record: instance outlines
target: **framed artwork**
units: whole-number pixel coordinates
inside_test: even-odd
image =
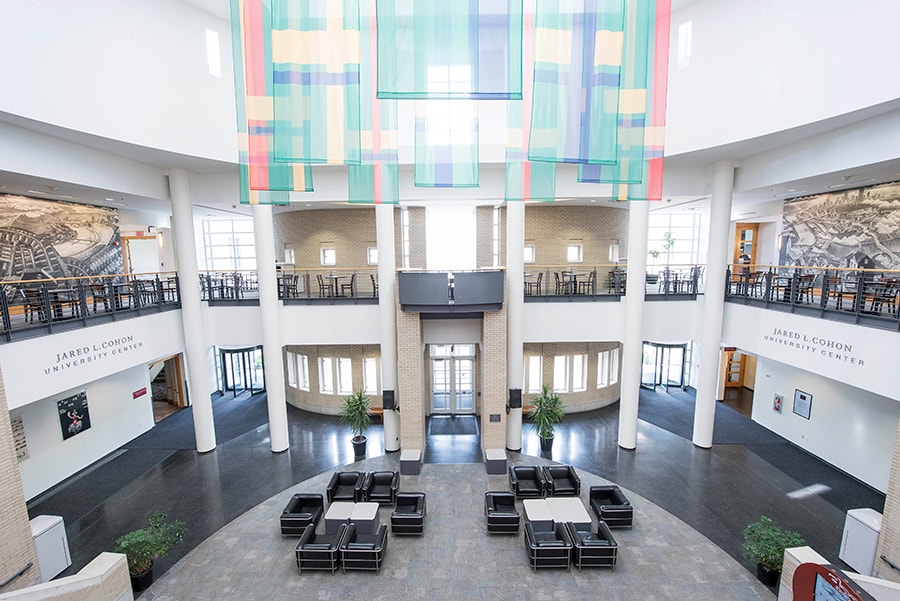
[[[91,426],[85,390],[72,396],[57,401],[58,410],[63,440],[70,438],[90,428]]]
[[[806,419],[810,419],[811,404],[812,400],[812,395],[795,388],[793,407],[793,413],[805,418]]]

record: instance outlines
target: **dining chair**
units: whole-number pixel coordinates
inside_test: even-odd
[[[349,283],[342,283],[340,286],[340,295],[343,296],[355,297],[356,279],[356,275],[355,273],[351,275]]]
[[[596,270],[591,270],[588,275],[588,279],[585,281],[578,282],[579,293],[589,295],[594,293],[594,289],[595,281]]]
[[[319,297],[323,298],[332,296],[330,283],[326,283],[323,274],[317,274],[316,276],[319,289]]]
[[[96,313],[98,302],[102,302],[105,313],[109,311],[109,292],[105,284],[101,282],[90,283],[93,312]]]
[[[543,272],[538,272],[537,275],[536,280],[532,281],[526,280],[525,283],[525,294],[528,295],[541,294],[542,286],[542,280]]]
[[[375,274],[370,273],[369,276],[370,277],[373,291],[373,297],[377,297],[378,295],[378,283]]]

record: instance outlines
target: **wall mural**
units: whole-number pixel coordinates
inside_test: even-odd
[[[813,196],[787,201],[784,206],[782,239],[779,262],[783,265],[797,265],[827,267],[866,267],[878,269],[900,269],[900,182]]]
[[[120,243],[117,210],[73,203],[43,200],[29,197],[0,194],[0,279],[7,281],[123,273],[123,262]]]

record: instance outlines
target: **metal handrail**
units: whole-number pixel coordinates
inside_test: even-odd
[[[0,588],[3,588],[8,585],[16,579],[20,577],[29,569],[34,565],[33,562],[29,562],[28,564],[1,583],[0,584]]]

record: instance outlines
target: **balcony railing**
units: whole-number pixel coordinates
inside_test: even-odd
[[[898,308],[900,294],[900,271],[869,269],[809,267],[804,266],[740,265],[729,269],[727,273],[725,297],[727,301],[845,322],[900,331],[900,312]]]
[[[526,302],[580,302],[615,301],[625,294],[627,287],[626,267],[623,263],[594,265],[526,265],[524,286]],[[643,286],[646,300],[693,300],[703,289],[704,266],[694,264],[672,264],[658,267],[651,267],[645,275]]]
[[[285,304],[378,304],[377,269],[282,269],[277,272],[278,297]],[[259,305],[259,286],[257,272],[253,270],[235,271],[203,271],[199,275],[202,299],[212,306],[247,305]]]
[[[4,281],[0,298],[0,343],[64,331],[181,307],[179,281],[174,272],[125,275],[121,274],[70,278]]]

